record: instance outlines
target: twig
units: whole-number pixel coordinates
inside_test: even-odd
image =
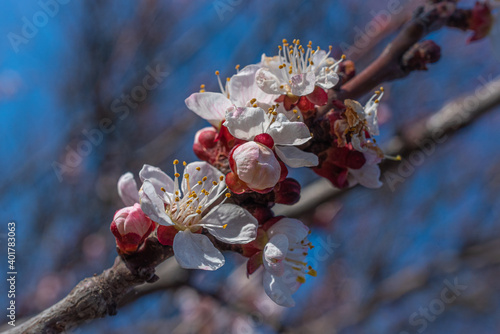
[[[384,50],[378,58],[365,69],[351,80],[345,83],[339,91],[329,90],[329,103],[325,106],[319,108],[318,116],[322,116],[333,107],[333,100],[357,99],[370,91],[384,82],[390,81],[408,76],[413,70],[426,70],[425,64],[435,62],[439,59],[440,53],[439,47],[435,44],[430,49],[427,41],[423,46],[418,44],[421,39],[431,32],[439,29],[446,25],[449,19],[453,15],[455,8],[454,1],[443,1],[443,2],[425,5],[418,8],[415,13],[414,17],[403,27],[401,31],[394,39]]]

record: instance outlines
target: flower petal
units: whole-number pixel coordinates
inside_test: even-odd
[[[256,239],[257,233],[258,221],[246,210],[234,204],[223,204],[217,206],[209,212],[206,216],[202,218],[201,225],[207,224],[212,226],[203,226],[215,237],[222,242],[233,244],[245,244]]]
[[[308,227],[303,224],[300,220],[289,218],[282,218],[268,230],[268,236],[272,238],[274,236],[280,234],[284,235],[288,238],[290,245],[296,244],[303,240],[307,237],[309,231]]]
[[[234,108],[227,112],[224,124],[232,135],[237,138],[249,141],[253,139],[257,134],[265,133],[269,125],[270,121],[268,117],[266,117],[265,111],[260,108],[247,107],[243,108]]]
[[[266,132],[272,137],[276,145],[301,145],[308,141],[312,138],[308,126],[301,122],[293,122],[289,121],[287,117],[283,114],[278,114],[275,121],[271,124],[269,128]]]
[[[174,238],[173,249],[176,259],[180,266],[187,269],[200,269],[213,271],[223,266],[225,262],[224,256],[222,254],[210,241],[207,236],[200,234],[195,234],[188,230],[183,231],[179,231]]]
[[[139,203],[139,193],[136,182],[134,178],[132,173],[128,172],[120,177],[118,181],[117,187],[118,189],[118,193],[123,202],[127,206],[131,206],[135,204],[135,203]]]
[[[281,306],[288,307],[292,307],[296,305],[292,297],[292,293],[289,288],[282,280],[266,271],[264,272],[263,281],[264,289],[267,295],[277,304]]]
[[[366,104],[365,109],[365,115],[370,135],[378,136],[379,134],[378,118],[377,113],[379,104],[374,102],[374,100],[371,100]]]
[[[164,192],[160,189],[163,187],[167,193],[172,194],[174,190],[174,181],[167,174],[163,172],[160,168],[145,164],[139,173],[141,181],[149,180],[153,185],[157,194],[159,194],[162,198]]]
[[[272,274],[276,276],[280,276],[284,274],[285,266],[283,262],[287,254],[289,245],[289,240],[285,235],[281,234],[275,234],[269,241],[264,248],[264,267]]]
[[[152,220],[161,225],[167,226],[174,225],[172,221],[165,211],[165,203],[155,190],[155,186],[153,184],[150,180],[145,180],[143,184],[142,188],[140,192],[140,202],[142,211]]]
[[[257,86],[255,76],[260,67],[259,65],[248,65],[237,73],[236,75],[232,76],[228,84],[228,90],[231,101],[238,107],[245,107],[249,101],[255,98],[259,103],[272,104],[279,95],[267,94]]]
[[[299,74],[293,76],[290,81],[291,81],[290,85],[292,94],[298,96],[304,96],[309,94],[313,92],[315,87],[315,82],[316,78],[314,73],[310,72]]]
[[[317,166],[319,162],[318,157],[314,154],[309,152],[305,152],[293,146],[275,146],[275,151],[279,158],[287,165],[293,168],[306,167],[312,167]]]
[[[349,186],[352,186],[358,183],[368,188],[373,188],[371,189],[379,188],[384,184],[379,180],[380,176],[380,169],[378,165],[374,164],[374,165],[366,163],[361,168],[356,170],[354,169],[349,169]]]
[[[317,72],[318,72],[323,68],[328,65],[326,61],[328,59],[327,56],[327,52],[324,50],[320,50],[316,52],[311,56],[311,59],[314,65],[313,65],[316,71]]]
[[[260,68],[256,73],[255,79],[257,85],[261,90],[267,94],[276,94],[280,95],[287,92],[284,88],[280,88],[285,84],[281,82],[280,78],[267,69],[265,68]]]
[[[201,93],[194,93],[189,97],[185,101],[187,107],[194,112],[199,116],[207,121],[219,130],[221,123],[224,119],[226,110],[232,106],[231,101],[227,97],[220,93],[206,92]]]
[[[324,89],[329,89],[333,87],[339,82],[339,78],[338,74],[334,71],[326,67],[323,67],[316,76],[316,86],[318,86]]]

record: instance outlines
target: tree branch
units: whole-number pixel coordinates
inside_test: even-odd
[[[30,333],[36,334],[41,333],[49,334],[67,331],[89,320],[117,314],[117,308],[123,297],[136,286],[148,282],[153,282],[158,278],[155,274],[155,267],[173,254],[171,247],[163,246],[154,238],[149,237],[137,253],[130,255],[123,255],[116,258],[113,266],[100,274],[83,280],[64,298],[56,304],[22,324],[13,328],[6,333],[10,334],[21,333],[25,334]]]
[[[393,156],[400,155],[404,158],[409,156],[412,152],[419,151],[422,143],[430,141],[437,144],[447,139],[447,136],[452,135],[462,128],[473,123],[478,118],[500,105],[500,78],[496,78],[468,95],[456,99],[448,103],[437,112],[408,129],[404,129],[401,133],[391,139],[384,148],[385,154]],[[300,217],[314,209],[319,205],[341,194],[345,191],[333,187],[327,179],[320,179],[302,189],[300,201],[292,206],[276,205],[273,210],[276,215],[285,215],[291,217]],[[398,166],[399,162],[385,161],[381,166],[382,173],[389,171]]]
[[[455,1],[444,1],[437,3],[428,4],[417,9],[414,16],[402,29],[394,39],[384,50],[378,58],[360,73],[350,80],[343,84],[339,91],[329,90],[329,103],[318,109],[318,117],[322,116],[333,107],[333,100],[357,99],[383,83],[408,76],[413,70],[426,70],[426,64],[436,62],[440,57],[440,48],[432,42],[419,43],[426,35],[445,26],[455,10]]]

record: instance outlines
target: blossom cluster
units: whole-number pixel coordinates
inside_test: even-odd
[[[384,93],[380,89],[364,106],[353,100],[333,101],[334,108],[321,119],[328,125],[326,140],[313,131],[316,109],[329,103],[328,91],[336,88],[343,81],[340,71],[344,56],[337,60],[330,56],[332,48],[327,51],[312,47],[311,41],[304,48],[297,39],[292,42],[283,39],[276,56],[270,57],[263,55],[259,63],[236,69],[236,74],[222,82],[217,70],[220,92],[206,92],[204,86],[186,99],[186,106],[211,125],[196,132],[193,149],[201,161],[185,164],[182,174],[178,172],[179,160],[173,162],[173,178],[158,168],[145,164],[139,174],[141,184],[139,188],[131,172],[124,174],[118,182],[118,192],[127,207],[117,211],[111,226],[119,251],[125,254],[136,253],[147,237],[153,236],[163,245],[171,247],[180,266],[190,269],[216,270],[225,264],[225,260],[221,250],[234,250],[247,258],[247,274],[251,275],[262,267],[264,289],[271,299],[281,306],[294,306],[293,294],[306,280],[306,276],[316,276],[316,272],[307,262],[308,251],[314,246],[308,240],[309,228],[299,220],[281,216],[275,216],[271,209],[275,203],[295,204],[300,198],[300,184],[288,176],[289,168],[309,167],[341,188],[358,184],[373,188],[381,186],[379,165],[384,156],[373,137],[378,135],[377,107]]]

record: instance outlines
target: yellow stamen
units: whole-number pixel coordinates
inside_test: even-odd
[[[307,274],[313,277],[316,277],[317,276],[317,272],[313,269],[312,269],[308,271]]]
[[[179,160],[175,159],[173,162],[174,165],[177,165],[179,162]]]

